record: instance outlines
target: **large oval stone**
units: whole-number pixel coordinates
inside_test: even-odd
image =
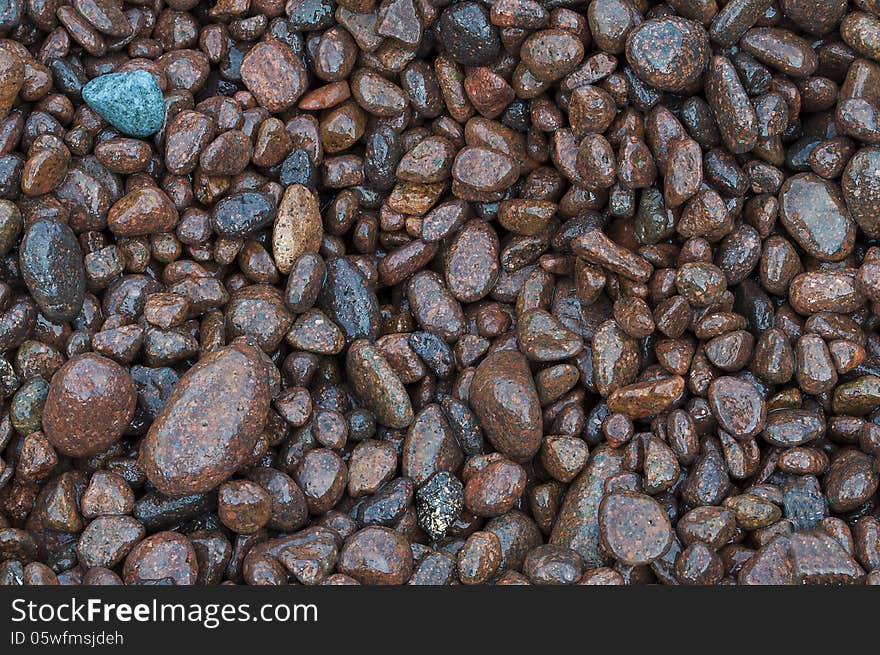
[[[487,433],[488,439],[497,450],[511,459],[521,462],[529,460],[539,449],[542,439],[542,427],[541,406],[527,360],[522,354],[516,351],[503,350],[492,353],[477,368],[470,388],[470,403]]]
[[[86,353],[71,358],[53,375],[43,412],[42,423],[45,435],[57,450],[66,456],[79,458],[102,452],[118,441],[134,414],[137,400],[137,392],[133,381],[124,368],[114,361],[95,353]]]
[[[260,353],[252,346],[236,343],[207,355],[188,371],[179,381],[142,443],[139,458],[139,465],[154,486],[169,496],[183,496],[207,492],[231,476],[251,454],[256,440],[264,427],[270,401],[267,371]]]
[[[41,218],[30,224],[20,246],[19,257],[22,275],[29,292],[47,318],[53,321],[64,322],[72,320],[81,311],[85,290],[85,273],[81,248],[73,230],[67,225],[55,219]]]
[[[847,257],[854,249],[856,232],[855,224],[836,184],[811,173],[803,173],[789,178],[782,187],[779,196],[779,218],[791,236],[811,255],[823,261],[839,261]]]

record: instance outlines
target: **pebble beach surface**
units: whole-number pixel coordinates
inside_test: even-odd
[[[880,584],[880,5],[874,0],[485,0],[124,0],[0,0],[0,585],[353,585],[643,585]]]

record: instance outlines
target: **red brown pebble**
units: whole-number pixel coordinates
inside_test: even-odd
[[[468,480],[464,490],[464,505],[467,510],[476,516],[487,517],[499,516],[513,508],[523,494],[526,482],[526,473],[522,466],[502,458],[500,460],[489,463],[483,468],[472,475]]]
[[[43,433],[38,431],[30,434],[24,438],[16,467],[16,478],[25,481],[32,481],[44,479],[50,475],[58,463],[58,455]]]
[[[221,485],[218,492],[218,515],[222,523],[231,530],[239,534],[252,534],[267,524],[271,516],[271,499],[267,491],[254,482],[246,480],[234,480]]]
[[[275,39],[269,39],[253,46],[242,60],[240,70],[242,80],[259,104],[274,112],[282,111],[293,106],[307,89],[307,74],[300,57],[285,44]]]
[[[599,524],[603,543],[611,554],[621,563],[632,566],[648,564],[661,557],[672,543],[672,528],[668,514],[656,500],[649,496],[643,494],[624,492],[616,492],[605,497],[599,508]]]
[[[677,400],[682,397],[685,387],[685,380],[680,376],[674,375],[666,378],[639,382],[619,388],[611,393],[608,398],[608,408],[613,412],[618,412],[626,415],[633,419],[646,418],[669,410]]]
[[[720,427],[736,438],[744,438],[754,436],[763,429],[766,415],[766,404],[756,386],[747,381],[732,377],[718,377],[710,385],[708,391],[709,404],[713,415],[718,422]]]
[[[96,471],[92,476],[88,486],[82,495],[81,506],[83,517],[89,519],[102,515],[122,515],[131,513],[136,498],[130,486],[122,476],[116,473],[105,471]]]
[[[169,581],[175,585],[195,585],[198,574],[198,564],[195,550],[191,542],[187,537],[177,533],[166,531],[152,535],[141,541],[132,549],[125,561],[123,569],[123,578],[126,584],[132,584],[148,581]]]
[[[238,343],[208,354],[182,376],[142,442],[138,461],[151,483],[166,495],[183,496],[210,491],[239,468],[253,451],[255,442],[263,428],[269,407],[269,393],[266,366],[256,348]]]
[[[709,46],[708,37],[705,30],[699,23],[676,16],[670,16],[647,21],[632,30],[627,38],[626,47],[627,60],[638,75],[650,85],[661,90],[676,92],[685,91],[697,81],[705,68],[709,57]]]
[[[0,119],[5,118],[9,113],[23,84],[25,77],[25,70],[21,58],[15,54],[10,48],[0,46]]]
[[[803,173],[787,179],[779,193],[779,219],[797,243],[811,255],[823,261],[839,261],[847,257],[855,246],[856,226],[845,204],[838,185],[831,181],[822,179],[811,173]]]
[[[413,568],[413,558],[409,544],[403,534],[385,527],[369,526],[352,535],[343,546],[337,567],[339,572],[350,576],[362,584],[383,585],[401,585],[409,579]]]
[[[639,282],[646,282],[651,276],[653,270],[651,264],[642,257],[628,250],[610,239],[599,230],[594,229],[576,238],[571,244],[575,254],[589,262],[603,267],[623,277]]]
[[[107,515],[98,517],[90,523],[81,534],[77,544],[77,551],[79,559],[83,566],[87,568],[98,566],[115,567],[145,535],[145,527],[131,516]]]
[[[518,351],[497,351],[486,357],[478,367],[471,384],[470,403],[486,432],[489,440],[496,450],[516,461],[526,461],[535,455],[540,447],[542,438],[542,428],[540,403],[527,360]]]
[[[118,441],[134,415],[137,398],[136,388],[129,374],[117,363],[98,354],[88,353],[71,358],[53,375],[43,413],[43,430],[46,436],[59,452],[70,457],[83,457],[102,452]]]
[[[460,581],[464,584],[473,585],[483,584],[495,574],[501,562],[502,551],[500,542],[497,536],[491,532],[485,531],[478,531],[468,537],[464,545],[457,555],[457,568]]]
[[[403,383],[377,348],[365,340],[358,340],[349,347],[346,359],[346,370],[355,390],[370,410],[374,412],[378,421],[388,427],[401,428],[410,424],[414,418],[411,402]]]
[[[178,220],[178,212],[166,194],[158,188],[147,186],[135,190],[125,196],[112,206],[108,214],[107,220],[109,229],[117,235],[123,237],[131,237],[171,231],[176,227]]]

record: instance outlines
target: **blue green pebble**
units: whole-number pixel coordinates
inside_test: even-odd
[[[157,132],[162,126],[165,116],[165,105],[161,90],[151,74],[141,70],[106,74],[93,79],[82,88],[83,100],[102,117],[122,133],[136,137],[147,137]]]

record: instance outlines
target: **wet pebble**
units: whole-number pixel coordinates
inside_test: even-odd
[[[614,557],[622,563],[633,566],[651,563],[662,555],[669,548],[673,535],[669,518],[662,506],[650,497],[642,494],[624,493],[612,493],[603,500],[599,509],[599,523],[603,542]]]
[[[264,425],[269,402],[265,364],[253,346],[233,345],[209,354],[180,379],[163,409],[152,425],[141,447],[139,463],[154,486],[170,496],[182,496],[211,490],[231,475],[246,459],[253,449],[255,441]]]

